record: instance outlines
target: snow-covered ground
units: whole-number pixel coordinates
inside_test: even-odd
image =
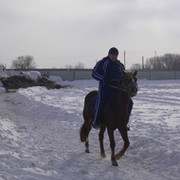
[[[48,90],[42,87],[35,87],[24,89],[20,89],[14,93],[5,93],[1,88],[0,99],[0,180],[86,180],[90,179],[113,180],[180,180],[180,80],[162,81],[153,81],[139,80],[139,91],[137,96],[133,98],[134,102],[134,107],[130,121],[131,130],[129,136],[131,144],[123,158],[118,161],[119,165],[118,167],[111,166],[109,140],[106,132],[105,137],[105,146],[107,157],[101,159],[99,152],[98,131],[93,129],[90,134],[90,154],[84,153],[84,144],[79,141],[79,129],[83,122],[82,113],[84,97],[88,92],[97,88],[97,82],[92,79],[87,81],[82,81],[66,82],[74,86],[63,89],[55,90]],[[122,141],[118,131],[115,132],[116,142],[116,149],[119,150],[122,145]]]

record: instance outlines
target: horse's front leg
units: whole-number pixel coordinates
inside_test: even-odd
[[[106,129],[105,125],[101,125],[99,135],[100,151],[100,153],[101,157],[105,158],[106,156],[104,148],[104,143],[103,142],[105,129]]]
[[[111,153],[111,157],[112,165],[114,166],[118,166],[118,164],[116,160],[115,153],[115,146],[114,133],[113,129],[108,128],[108,133],[110,141]]]
[[[119,152],[119,153],[116,154],[116,158],[117,160],[121,158],[125,153],[125,152],[129,146],[130,144],[128,137],[127,129],[126,125],[124,125],[119,128],[118,129],[121,135],[124,142],[124,146],[123,147]]]

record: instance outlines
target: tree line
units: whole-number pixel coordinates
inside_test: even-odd
[[[146,63],[142,62],[142,64],[137,63],[132,65],[130,69],[139,70],[164,70],[179,71],[180,69],[180,54],[164,54],[166,55],[152,57],[146,60]],[[36,64],[34,59],[33,56],[27,55],[25,56],[19,56],[14,60],[12,60],[12,63],[11,68],[16,69],[23,69],[21,70],[28,69],[34,69],[36,68]],[[85,69],[85,67],[83,63],[78,63],[74,66],[70,65],[65,65],[65,68],[68,69]]]
[[[131,69],[140,70],[164,70],[179,71],[180,69],[180,55],[178,54],[166,54],[162,56],[160,56],[152,57],[148,59],[147,59],[145,63],[142,62],[142,64],[133,64],[131,68]]]
[[[11,68],[14,69],[19,69],[23,70],[28,69],[34,69],[36,68],[36,64],[33,56],[27,55],[25,56],[19,56],[14,60],[12,60],[12,63]],[[75,66],[69,65],[65,65],[65,68],[68,69],[85,69],[85,68],[84,64],[79,62],[79,64],[78,62]]]

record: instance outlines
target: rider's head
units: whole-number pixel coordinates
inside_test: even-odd
[[[109,50],[108,55],[110,59],[110,60],[114,61],[117,60],[117,59],[119,52],[117,48],[113,47]]]

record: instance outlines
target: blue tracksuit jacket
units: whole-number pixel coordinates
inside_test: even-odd
[[[110,80],[121,80],[122,78],[122,74],[121,76],[120,70],[124,70],[125,68],[123,64],[118,60],[114,61],[110,60],[109,57],[106,57],[102,59],[103,60],[98,61],[94,68],[93,67],[92,75],[95,79],[101,82],[107,81]]]
[[[124,70],[125,68],[123,64],[118,60],[114,61],[110,60],[108,56],[99,61],[97,63],[93,69],[92,71],[92,75],[95,79],[99,81],[99,90],[98,97],[96,103],[96,107],[94,121],[99,124],[99,123],[103,122],[103,116],[102,118],[103,112],[103,110],[110,101],[115,90],[114,88],[107,86],[107,84],[114,85],[116,85],[117,81],[115,80],[122,80],[122,76],[120,72],[120,70]]]

